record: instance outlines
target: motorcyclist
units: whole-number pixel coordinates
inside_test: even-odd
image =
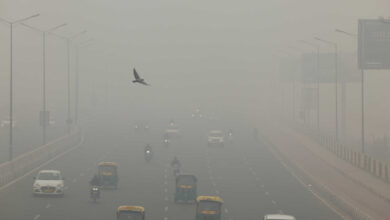
[[[181,167],[181,163],[180,162],[176,156],[174,156],[174,158],[171,163],[171,167],[173,167],[176,168],[174,167],[180,168]]]
[[[101,179],[99,175],[95,174],[91,180],[90,182],[90,186],[93,186],[91,187],[95,186],[100,187],[101,185]]]
[[[148,144],[147,144],[144,149],[144,152],[147,154],[151,154],[152,152],[152,147]]]
[[[100,198],[100,189],[101,185],[102,185],[100,176],[96,174],[95,174],[91,180],[90,183],[90,196],[92,197],[93,192],[93,188],[97,188],[98,189],[98,193],[97,197]]]

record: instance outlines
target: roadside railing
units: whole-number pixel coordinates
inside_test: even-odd
[[[342,210],[345,214],[349,215],[352,219],[363,220],[374,220],[374,218],[361,210],[349,202],[320,182],[302,167],[293,162],[286,158],[286,156],[280,151],[278,147],[275,147],[273,143],[266,137],[262,135],[261,139],[266,142],[266,146],[269,146],[269,148],[279,160],[283,161],[287,164],[287,168],[293,175],[302,180],[306,184],[311,183],[309,188],[320,195],[320,197],[331,203],[335,207],[337,207]]]
[[[4,186],[14,180],[24,175],[35,168],[59,154],[64,152],[71,147],[76,145],[76,144],[80,143],[82,135],[80,129],[75,129],[71,134],[61,137],[57,139],[39,147],[31,151],[21,155],[15,158],[11,161],[8,161],[0,164],[0,187]]]
[[[390,184],[390,165],[364,153],[352,149],[337,141],[334,137],[317,133],[308,129],[306,129],[298,125],[300,129],[304,131],[307,134],[314,138],[321,146],[325,148],[336,156],[340,159],[345,161],[356,167],[366,171],[376,177]],[[295,127],[297,126],[295,123]]]

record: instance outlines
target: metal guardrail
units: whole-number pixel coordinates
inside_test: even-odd
[[[47,161],[51,159],[55,156],[65,151],[70,147],[75,145],[81,141],[81,131],[77,129],[70,134],[59,138],[45,145],[43,145],[31,151],[17,157],[10,161],[5,162],[0,165],[0,187],[1,187],[9,183],[15,179],[20,177]]]

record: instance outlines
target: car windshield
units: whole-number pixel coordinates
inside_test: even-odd
[[[142,220],[142,214],[133,212],[124,212],[120,213],[118,220]]]
[[[51,172],[42,172],[41,174],[40,172],[37,179],[42,180],[59,180],[61,179],[61,175],[59,173]]]
[[[209,136],[212,137],[221,137],[224,135],[220,132],[211,132]]]
[[[220,203],[212,201],[201,201],[198,206],[199,211],[219,211],[220,205]]]
[[[184,176],[179,176],[177,182],[178,185],[194,185],[195,183],[194,177],[192,176],[182,175]]]

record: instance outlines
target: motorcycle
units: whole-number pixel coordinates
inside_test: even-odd
[[[170,140],[168,139],[164,139],[163,141],[164,147],[169,147],[170,143]]]
[[[100,197],[100,188],[96,186],[93,186],[90,191],[90,198],[96,203],[97,201]]]
[[[152,155],[153,155],[151,150],[145,150],[144,157],[146,161],[150,161],[152,159]]]

